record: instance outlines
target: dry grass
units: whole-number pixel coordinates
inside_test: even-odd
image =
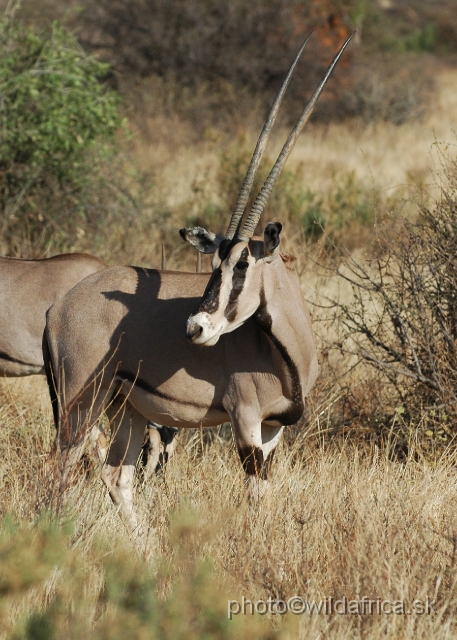
[[[437,173],[442,169],[439,151],[452,154],[456,144],[457,100],[454,88],[457,72],[451,68],[439,68],[436,72],[436,98],[431,110],[422,122],[411,122],[398,126],[388,122],[365,124],[360,120],[322,124],[310,123],[298,142],[286,168],[293,180],[277,186],[282,195],[268,205],[267,216],[280,220],[285,226],[284,239],[286,250],[300,256],[309,254],[310,248],[303,227],[323,215],[337,233],[339,242],[348,244],[350,249],[368,247],[373,237],[373,225],[391,216],[414,215],[417,210],[414,201],[428,201],[438,195]],[[111,215],[120,214],[97,232],[97,244],[92,235],[83,236],[73,249],[96,252],[110,262],[125,262],[152,267],[160,266],[160,243],[166,242],[169,268],[195,269],[195,254],[178,236],[177,229],[196,220],[217,230],[224,230],[227,218],[236,198],[236,193],[221,191],[221,183],[238,184],[239,177],[230,165],[224,165],[224,156],[253,149],[259,128],[248,121],[235,140],[216,128],[208,128],[199,143],[189,125],[159,115],[144,122],[131,121],[133,135],[126,158],[123,190],[130,195],[125,199],[120,190],[109,210]],[[285,129],[274,131],[267,153],[270,161],[274,160],[287,134]],[[341,203],[346,185],[351,189],[349,201]],[[295,213],[287,210],[289,197],[295,198]],[[210,260],[205,256],[203,263],[205,269],[210,269]]]
[[[437,71],[437,88],[435,101],[430,112],[423,121],[407,123],[401,126],[383,122],[366,125],[360,121],[333,122],[327,125],[309,125],[299,140],[288,163],[290,167],[302,165],[301,169],[304,183],[319,194],[325,192],[340,173],[354,171],[357,180],[367,189],[380,192],[385,199],[396,193],[402,195],[409,194],[411,188],[426,186],[434,191],[438,157],[432,152],[435,142],[456,145],[455,130],[457,119],[457,95],[455,88],[457,73],[454,68],[442,68]],[[171,207],[192,199],[194,182],[213,181],[217,167],[217,151],[224,142],[223,134],[215,129],[208,130],[204,140],[197,144],[189,144],[193,136],[182,123],[171,123],[160,118],[149,122],[150,140],[139,135],[135,138],[134,157],[139,158],[142,167],[162,168],[157,179]],[[276,157],[285,138],[286,130],[273,134],[272,150],[268,152],[272,158]],[[257,133],[246,129],[242,134],[248,137],[248,144],[253,148]]]
[[[438,72],[436,98],[430,112],[423,121],[407,123],[399,127],[391,123],[381,122],[366,126],[361,123],[352,125],[333,123],[324,129],[315,126],[312,135],[303,135],[298,144],[294,156],[296,161],[305,161],[306,178],[317,190],[327,188],[332,176],[332,171],[353,170],[358,178],[365,186],[378,188],[387,195],[407,187],[422,185],[430,187],[435,187],[434,176],[437,158],[433,153],[434,142],[456,144],[455,131],[457,120],[457,95],[455,91],[456,71],[452,69],[442,69]]]
[[[456,456],[449,451],[432,466],[421,458],[420,450],[412,445],[410,457],[403,463],[389,461],[389,453],[339,440],[318,446],[314,438],[299,437],[292,446],[281,445],[274,470],[270,496],[259,511],[250,511],[243,499],[243,478],[233,444],[217,438],[204,448],[197,430],[161,478],[136,486],[137,506],[145,531],[141,563],[97,475],[80,478],[70,491],[67,509],[60,517],[60,527],[72,532],[62,534],[39,524],[30,529],[52,499],[53,485],[44,470],[53,430],[47,414],[4,402],[2,408],[3,434],[1,444],[0,478],[3,499],[0,512],[22,522],[13,536],[4,520],[0,543],[2,603],[0,615],[2,637],[18,637],[102,637],[175,638],[232,638],[250,635],[254,638],[455,638],[457,627],[456,605],[457,517],[454,507],[457,490]],[[415,599],[434,599],[436,612],[428,615],[295,615],[226,619],[227,599],[286,600],[296,594],[307,600],[339,599],[404,601],[408,610]],[[130,593],[130,605],[111,594],[131,589],[134,575],[156,613],[149,619]],[[30,625],[48,611],[55,635],[31,636]]]

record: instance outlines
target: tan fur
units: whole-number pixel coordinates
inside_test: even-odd
[[[107,264],[96,257],[81,253],[58,255],[48,259],[28,260],[0,257],[0,375],[7,377],[20,377],[44,373],[42,342],[47,310],[76,284],[91,274],[107,268]],[[159,439],[153,433],[150,443],[151,458],[158,459],[163,448]],[[173,456],[173,444],[167,448],[168,457]],[[106,449],[107,443],[98,442]],[[148,469],[153,465],[148,462]],[[106,437],[100,434],[100,439]]]
[[[58,383],[57,387],[60,410],[60,447],[65,460],[65,477],[77,459],[92,425],[110,402],[115,391],[125,398],[125,419],[117,419],[113,453],[107,460],[103,476],[114,502],[118,505],[130,529],[135,531],[137,524],[132,505],[132,472],[121,467],[131,466],[138,457],[139,430],[143,433],[147,420],[178,427],[212,426],[230,420],[232,424],[238,449],[260,449],[265,460],[278,444],[283,422],[271,416],[287,415],[293,400],[299,403],[299,412],[293,421],[301,414],[305,397],[317,374],[317,361],[310,319],[300,288],[297,274],[292,275],[281,259],[270,262],[258,260],[254,277],[263,282],[274,335],[294,356],[300,385],[300,397],[293,399],[296,382],[271,337],[264,332],[255,317],[251,317],[233,332],[223,334],[213,347],[201,347],[191,344],[186,336],[186,320],[197,306],[209,279],[209,274],[165,272],[127,267],[114,267],[94,274],[76,286],[48,311],[46,331],[53,371]],[[265,479],[248,477],[254,493],[260,494]],[[254,285],[250,295],[260,296]]]
[[[103,262],[92,255],[76,253],[59,255],[48,259],[28,260],[0,257],[0,375],[10,377],[26,376],[43,373],[42,337],[45,325],[45,315],[50,306],[76,284],[87,276],[108,266]]]

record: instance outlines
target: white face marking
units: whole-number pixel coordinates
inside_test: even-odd
[[[193,344],[199,345],[212,346],[216,344],[225,326],[219,326],[213,322],[210,314],[204,312],[200,312],[192,316],[190,316],[187,322],[187,335],[191,336],[198,326],[198,334],[191,340]]]
[[[259,305],[260,272],[263,260],[256,261],[251,254],[247,243],[241,241],[232,247],[227,257],[221,263],[219,255],[217,260],[213,260],[214,271],[209,287],[203,298],[196,313],[190,316],[187,323],[187,334],[192,343],[200,345],[213,346],[223,333],[228,333],[238,328],[255,312]]]

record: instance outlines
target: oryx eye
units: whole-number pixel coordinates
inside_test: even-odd
[[[248,268],[249,264],[247,261],[240,261],[236,263],[235,268],[237,270],[245,270]]]

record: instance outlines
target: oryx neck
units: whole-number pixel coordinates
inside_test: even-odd
[[[282,263],[279,267],[285,271],[279,275],[274,269],[274,276],[271,272],[267,282],[262,276],[260,294],[260,305],[255,315],[255,319],[262,329],[271,339],[274,345],[280,354],[286,370],[292,402],[303,407],[304,390],[302,380],[307,374],[309,369],[308,359],[310,354],[303,354],[302,346],[308,324],[302,299],[302,294],[297,281],[290,279]]]

